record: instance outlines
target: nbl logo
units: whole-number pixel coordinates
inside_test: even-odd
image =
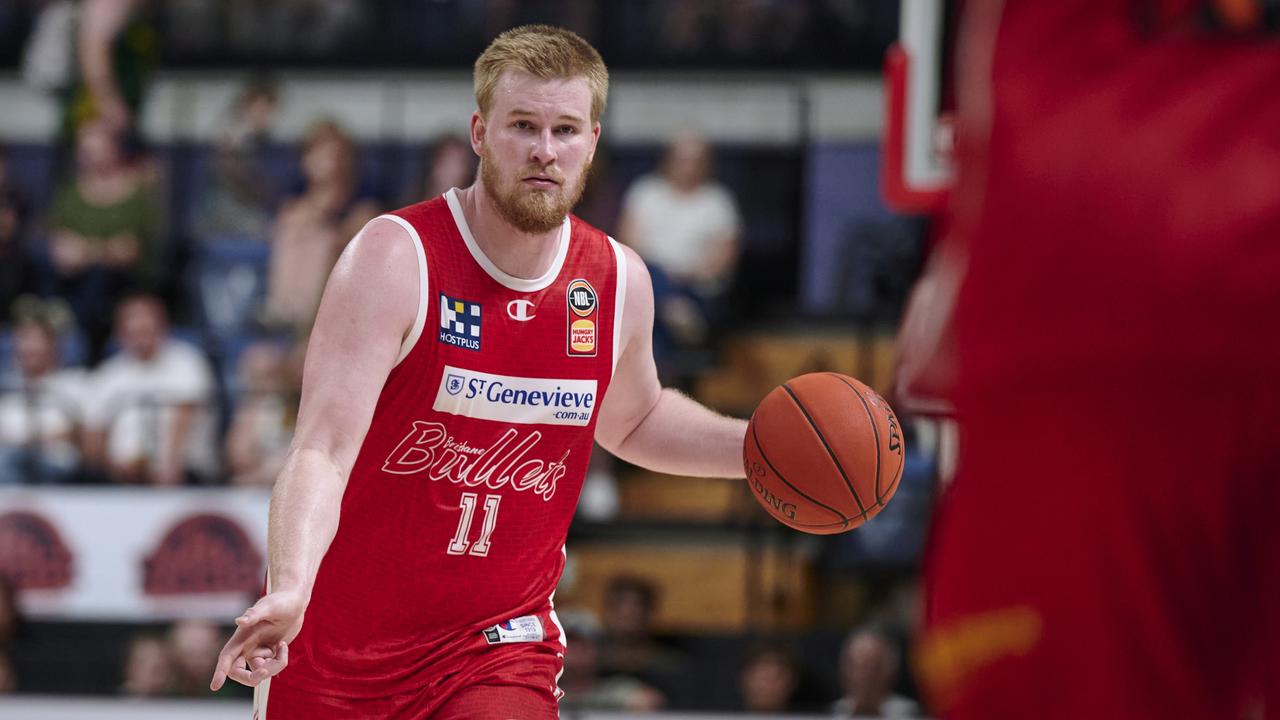
[[[586,279],[578,278],[570,282],[567,288],[566,299],[569,311],[567,333],[568,355],[592,357],[596,355],[596,337],[597,333],[596,318],[598,303],[596,291]]]
[[[567,294],[569,307],[579,317],[588,317],[595,311],[597,303],[597,296],[591,285],[584,279],[576,279],[570,283]]]

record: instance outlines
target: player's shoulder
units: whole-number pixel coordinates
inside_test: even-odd
[[[391,293],[416,294],[418,290],[420,256],[423,252],[417,233],[412,225],[399,216],[384,214],[371,219],[346,246],[331,275],[331,282],[354,288],[376,289],[377,293]]]

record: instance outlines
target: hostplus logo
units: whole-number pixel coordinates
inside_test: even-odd
[[[481,347],[481,304],[449,297],[441,292],[440,297],[440,319],[439,340],[444,343],[471,350],[479,351]]]

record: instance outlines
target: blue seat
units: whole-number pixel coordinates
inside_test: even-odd
[[[242,334],[250,326],[266,292],[270,247],[267,243],[251,238],[224,237],[215,239],[201,246],[193,266],[194,282],[201,321],[211,334],[219,339]]]

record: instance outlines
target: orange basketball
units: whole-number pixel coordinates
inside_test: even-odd
[[[854,378],[831,372],[807,374],[793,379],[770,392],[758,406],[749,423],[744,445],[744,462],[748,483],[757,501],[779,521],[795,529],[811,534],[834,534],[854,529],[880,512],[894,494],[903,471],[904,445],[900,426],[890,406],[878,394]]]

